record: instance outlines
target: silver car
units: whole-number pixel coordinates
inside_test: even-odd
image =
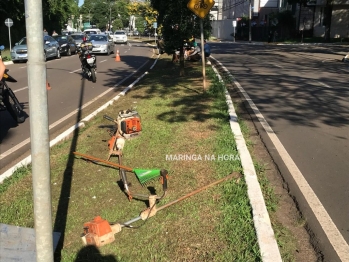
[[[81,47],[80,46],[83,41],[84,34],[77,33],[75,34],[71,34],[71,37],[75,40],[77,47]]]
[[[114,43],[112,38],[107,35],[103,34],[90,34],[88,37],[88,41],[91,42],[93,46],[92,53],[96,53],[105,54],[109,55],[109,54],[114,52]]]
[[[45,61],[49,58],[55,58],[60,59],[61,57],[60,50],[60,46],[58,42],[53,38],[51,36],[45,35],[44,38],[44,55]],[[11,51],[11,58],[13,62],[14,63],[22,61],[27,61],[28,57],[27,52],[27,41],[26,37],[23,37],[19,42],[15,44]]]

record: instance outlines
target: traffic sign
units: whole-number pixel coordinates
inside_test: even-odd
[[[215,1],[213,0],[190,0],[187,5],[187,6],[192,12],[198,16],[203,19],[209,12],[215,3]]]
[[[5,25],[8,27],[11,27],[13,24],[13,20],[9,18],[8,17],[5,21]]]
[[[154,22],[153,24],[153,28],[155,28],[156,30],[157,26],[157,22]]]

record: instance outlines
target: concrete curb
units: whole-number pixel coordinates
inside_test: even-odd
[[[141,80],[144,76],[148,74],[148,71],[147,71],[139,77],[132,83],[117,95],[113,98],[97,109],[89,115],[87,116],[79,122],[72,126],[52,140],[50,142],[50,147],[54,146],[59,142],[65,140],[71,136],[75,129],[85,126],[85,122],[89,121],[99,113],[109,106],[113,104],[113,102],[118,100],[121,97],[126,95],[132,88],[135,84]],[[29,156],[19,162],[8,169],[4,173],[0,174],[0,184],[7,178],[13,175],[13,174],[18,168],[29,165],[31,162],[31,154]],[[159,55],[150,68],[151,71],[157,62]],[[116,87],[127,79],[124,79],[113,87]]]
[[[231,99],[227,91],[226,93],[226,98],[229,109],[230,121],[230,125],[236,141],[241,160],[248,189],[248,194],[253,212],[253,218],[261,254],[263,261],[272,262],[282,261],[281,256],[276,241],[264,200],[256,174],[251,156],[248,150],[239,125],[237,121],[237,116]],[[50,147],[70,137],[75,129],[85,126],[85,122],[89,121],[99,113],[121,97],[127,94],[137,82],[138,82],[149,72],[147,71],[138,78],[115,97],[76,124],[69,128],[50,142]],[[3,173],[0,177],[0,184],[5,179],[11,176],[17,168],[31,164],[31,155],[30,155]],[[157,62],[158,57],[150,68],[151,70]],[[220,80],[223,81],[214,67],[213,67]]]
[[[228,105],[228,109],[230,118],[229,122],[236,141],[237,148],[239,153],[247,186],[247,191],[251,207],[252,207],[253,219],[259,245],[262,261],[269,262],[281,262],[282,260],[281,256],[274,233],[261,189],[254,166],[252,158],[247,147],[238,122],[238,118],[234,108],[234,105],[228,92],[226,89],[226,101]],[[216,69],[213,65],[213,70],[214,70],[221,82],[224,82]],[[228,70],[219,62],[211,56],[210,58],[214,60],[224,68],[228,73]]]
[[[14,64],[12,61],[5,61],[4,64],[7,65]]]

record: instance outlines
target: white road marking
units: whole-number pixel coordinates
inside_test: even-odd
[[[28,89],[28,86],[24,87],[13,91],[15,93],[23,90]]]
[[[108,93],[112,91],[121,84],[128,79],[138,72],[147,62],[144,63],[144,64],[140,66],[137,70],[133,71],[130,75],[124,78],[119,82],[113,86],[114,87],[107,90],[98,96],[83,105],[80,109],[76,109],[67,115],[60,119],[55,122],[49,126],[49,130],[50,130],[61,123],[66,120],[70,117],[74,115],[80,110],[84,109],[85,108],[102,97]],[[30,142],[30,138],[28,138],[5,152],[1,153],[0,156],[0,160],[6,157],[17,150],[24,146]],[[137,80],[122,92],[119,94],[123,95],[136,83],[141,79],[139,77]],[[0,178],[0,182],[1,184],[1,180]]]
[[[321,85],[325,87],[330,88],[332,87],[322,82],[318,81],[317,82]]]
[[[283,67],[277,64],[272,63],[272,65],[279,68],[283,68]]]
[[[70,72],[68,73],[74,73],[81,70],[81,68]]]
[[[103,60],[98,63],[106,62],[108,60]]]

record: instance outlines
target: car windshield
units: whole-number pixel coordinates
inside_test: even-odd
[[[67,41],[68,37],[66,36],[53,36],[53,38],[54,38],[58,41]]]
[[[76,40],[82,40],[84,35],[71,35],[72,38]]]
[[[27,44],[26,41],[26,37],[25,37],[21,39],[18,44],[21,45],[26,45]]]
[[[86,34],[97,34],[97,32],[95,31],[85,31]]]
[[[125,35],[125,32],[121,31],[117,31],[113,34],[118,35]]]
[[[107,36],[105,35],[91,35],[89,38],[90,41],[108,41],[107,38]]]

